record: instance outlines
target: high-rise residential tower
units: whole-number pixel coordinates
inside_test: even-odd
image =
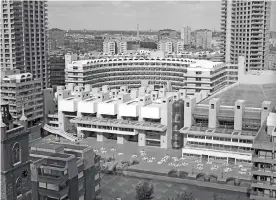
[[[190,45],[191,43],[191,28],[187,26],[188,27],[182,27],[181,30],[181,40],[183,40],[185,46],[186,45]]]
[[[204,49],[209,49],[213,46],[211,44],[212,38],[212,32],[209,30],[203,29],[196,31],[196,47],[202,47]]]
[[[261,70],[267,68],[268,64],[267,55],[268,57],[270,23],[271,1],[269,0],[248,1],[232,0],[222,0],[221,24],[221,28],[223,32],[224,40],[223,46],[225,58],[225,62],[234,64],[238,62],[238,56],[245,56],[246,70]]]
[[[28,72],[32,74],[34,78],[40,78],[42,82],[42,87],[47,87],[48,83],[47,64],[47,1],[24,1],[20,0],[16,1],[4,0],[1,2],[0,29],[1,35],[0,39],[1,49],[1,58],[0,62],[1,70],[14,69],[19,69],[22,74]]]

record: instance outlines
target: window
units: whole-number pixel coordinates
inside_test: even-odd
[[[82,178],[84,176],[83,171],[78,174],[78,179]]]
[[[15,143],[12,149],[13,163],[14,165],[20,163],[21,161],[21,152],[20,145],[19,143]]]
[[[211,109],[214,109],[214,104],[211,104]]]
[[[95,176],[95,180],[98,180],[100,176],[100,174],[98,172]]]
[[[95,191],[98,191],[100,186],[99,185],[98,183],[95,187]]]
[[[190,105],[188,101],[186,104],[186,107],[190,107],[188,106]]]
[[[21,195],[21,191],[20,191],[22,187],[22,182],[21,178],[18,178],[16,181],[16,186],[17,196]]]
[[[237,106],[237,109],[240,109],[240,106]]]

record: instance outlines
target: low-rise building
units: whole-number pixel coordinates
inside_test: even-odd
[[[138,146],[155,146],[168,149],[171,145],[172,131],[172,126],[171,115],[173,102],[181,98],[185,98],[187,94],[185,89],[173,92],[170,83],[167,83],[167,86],[156,90],[153,85],[148,85],[144,82],[139,89],[130,89],[126,86],[121,86],[120,89],[112,89],[107,86],[100,88],[91,88],[90,84],[84,87],[77,86],[65,89],[65,88],[58,89],[57,95],[58,101],[58,112],[49,114],[49,120],[46,128],[50,132],[56,130],[62,130],[59,132],[65,132],[63,137],[74,140],[73,136],[69,138],[69,133],[75,131],[79,138],[92,137],[96,137],[98,142],[103,142],[109,139],[117,140],[117,143],[122,144],[128,141],[136,141]],[[207,97],[207,92],[202,91],[196,95],[197,101]]]
[[[32,195],[32,200],[38,200],[46,198],[57,199],[73,199],[88,200],[95,199],[100,193],[100,156],[95,155],[92,148],[88,146],[84,146],[77,144],[73,144],[57,142],[47,142],[42,140],[31,145],[30,152],[30,156],[32,161],[31,168],[31,181],[33,190]]]
[[[245,65],[244,58],[240,57],[239,73],[238,77],[239,81],[227,87],[197,104],[195,98],[189,98],[185,99],[184,110],[184,126],[180,131],[184,136],[184,146],[182,150],[183,155],[190,156],[197,156],[207,160],[222,160],[228,163],[241,163],[245,162],[252,163],[252,153],[254,149],[253,145],[258,137],[269,114],[276,104],[276,73],[271,71],[255,72],[245,72]]]

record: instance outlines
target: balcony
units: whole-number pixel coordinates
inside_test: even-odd
[[[260,200],[264,200],[273,199],[275,200],[276,196],[266,194],[262,193],[264,192],[252,191],[250,197],[250,199]]]
[[[43,188],[39,188],[38,191],[39,194],[43,196],[51,196],[51,197],[59,199],[65,195],[68,194],[69,190],[69,187],[66,187],[60,190],[61,191],[56,191]]]
[[[43,174],[45,175],[38,175],[38,178],[39,182],[50,183],[50,184],[54,184],[58,185],[66,181],[67,179],[68,181],[69,176],[68,174],[61,176],[57,176],[49,175]]]

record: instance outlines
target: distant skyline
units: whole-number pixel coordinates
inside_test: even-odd
[[[75,30],[81,30],[85,29],[90,30],[136,30],[138,23],[140,30],[154,30],[154,31],[167,28],[174,29],[179,31],[182,26],[190,26],[192,30],[201,29],[207,29],[220,31],[221,15],[221,1],[176,1],[173,0],[169,1],[48,1],[48,12],[49,28],[58,28],[66,30],[72,29]],[[271,18],[271,30],[276,32],[276,1],[272,1]]]

